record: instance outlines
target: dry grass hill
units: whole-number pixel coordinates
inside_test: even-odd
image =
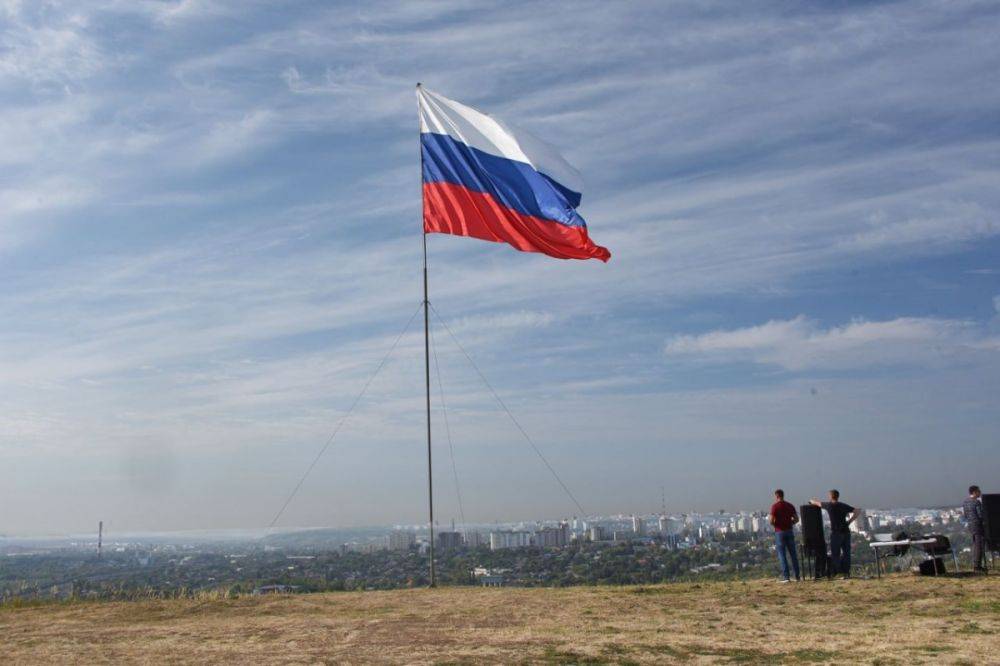
[[[0,659],[7,664],[74,663],[295,663],[768,663],[909,664],[913,663],[1000,664],[1000,577],[939,579],[896,576],[888,579],[841,581],[781,585],[771,581],[557,589],[452,589],[130,602],[76,602],[0,608]]]

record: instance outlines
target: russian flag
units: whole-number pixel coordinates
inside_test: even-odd
[[[417,91],[421,138],[424,233],[444,233],[509,244],[521,251],[538,252],[561,259],[598,259],[607,262],[611,252],[590,241],[585,220],[575,211],[581,200],[580,176],[553,148],[522,130],[515,130],[495,118],[418,86]]]

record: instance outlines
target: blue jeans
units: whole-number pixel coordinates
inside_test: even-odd
[[[794,531],[790,529],[788,530],[775,532],[775,536],[776,548],[781,568],[781,574],[784,579],[790,579],[789,572],[788,559],[790,558],[793,566],[796,580],[800,578],[800,569],[797,555],[794,535]]]
[[[838,573],[849,576],[851,571],[851,539],[850,532],[831,532],[830,537],[831,561],[832,571],[834,574]]]

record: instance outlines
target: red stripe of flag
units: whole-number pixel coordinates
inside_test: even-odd
[[[596,245],[589,239],[586,227],[567,226],[554,221],[522,214],[500,204],[489,194],[472,191],[462,186],[441,182],[423,184],[424,230],[428,233],[441,233],[471,237],[489,241],[506,243],[523,252],[537,252],[561,259],[599,259],[606,262],[610,259],[610,253],[606,248]]]

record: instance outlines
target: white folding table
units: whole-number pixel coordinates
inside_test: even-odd
[[[884,555],[879,552],[889,548],[901,547],[905,546],[908,547],[932,545],[939,543],[936,538],[923,538],[921,539],[909,539],[890,541],[875,541],[870,543],[871,548],[874,550],[877,576],[881,578],[881,562],[888,555]],[[958,570],[958,563],[954,548],[949,546],[954,560],[956,571]],[[937,566],[935,565],[934,570],[937,576]]]

